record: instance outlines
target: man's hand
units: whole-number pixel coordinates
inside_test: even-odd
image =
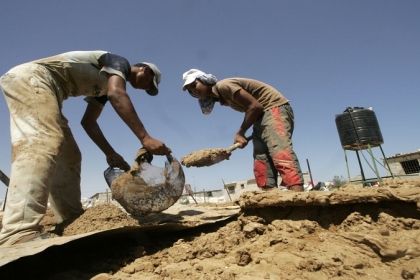
[[[234,140],[234,144],[238,143],[240,144],[239,148],[242,149],[246,147],[248,143],[248,140],[245,138],[246,137],[240,134],[236,134]]]
[[[170,149],[166,147],[166,145],[162,142],[149,136],[143,139],[142,144],[145,149],[151,153],[155,155],[165,155],[169,156],[169,155],[171,151]]]
[[[130,169],[130,165],[124,160],[122,156],[121,156],[117,153],[113,153],[106,156],[107,163],[112,167],[117,167],[121,169],[126,171]]]

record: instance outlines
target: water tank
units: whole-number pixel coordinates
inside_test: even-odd
[[[342,147],[346,150],[360,150],[367,149],[369,144],[371,148],[383,144],[383,137],[375,114],[371,108],[357,107],[349,107],[341,114],[336,115],[335,120]]]

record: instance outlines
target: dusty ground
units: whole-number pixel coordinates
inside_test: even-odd
[[[386,180],[381,187],[367,188],[349,185],[332,192],[311,192],[298,194],[286,191],[252,192],[244,194],[236,204],[242,207],[238,215],[224,221],[187,230],[165,233],[122,234],[111,239],[87,239],[57,248],[26,261],[19,260],[0,271],[9,277],[29,274],[38,279],[257,279],[420,279],[420,181]],[[159,220],[151,218],[140,222],[113,205],[102,205],[87,209],[83,215],[64,228],[63,235],[72,235],[124,226],[135,226],[143,223],[158,224]],[[45,231],[52,230],[56,224],[49,211],[42,222]],[[207,205],[210,209],[222,205]]]

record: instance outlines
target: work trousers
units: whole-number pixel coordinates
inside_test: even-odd
[[[0,244],[12,244],[24,236],[40,230],[39,223],[45,215],[49,201],[58,223],[76,216],[83,212],[80,187],[81,154],[76,142],[68,125],[68,120],[61,114],[63,93],[47,69],[40,65],[32,63],[28,63],[15,67],[0,78],[0,85],[3,91],[10,113],[12,158],[11,172],[5,209],[3,217],[3,227],[0,233]]]
[[[280,185],[289,188],[294,185],[304,185],[303,177],[298,159],[293,149],[292,141],[292,137],[294,126],[294,116],[292,108],[289,104],[285,104],[266,111],[262,115],[253,126],[254,164],[254,173],[258,187],[263,188],[278,187],[278,182],[277,178],[279,173],[282,180]]]

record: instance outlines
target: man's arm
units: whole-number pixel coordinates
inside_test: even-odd
[[[108,82],[108,98],[111,104],[117,113],[120,117],[128,126],[141,142],[144,148],[153,154],[160,155],[168,155],[169,153],[168,149],[163,142],[153,138],[148,134],[143,124],[138,116],[129,96],[126,91],[126,82],[120,77],[116,75],[110,75]]]
[[[249,93],[243,89],[239,90],[241,91],[236,92],[234,97],[236,102],[247,108],[245,114],[244,119],[239,129],[236,134],[234,139],[234,143],[238,143],[238,142],[242,144],[242,148],[246,146],[247,142],[245,135],[246,131],[253,125],[258,118],[263,112],[263,106]]]
[[[89,103],[87,107],[84,115],[81,122],[82,126],[88,135],[93,141],[103,152],[106,156],[106,159],[109,165],[113,167],[118,167],[124,170],[130,169],[130,165],[117,153],[115,151],[109,143],[103,134],[97,122],[97,121],[103,109],[96,105]]]

